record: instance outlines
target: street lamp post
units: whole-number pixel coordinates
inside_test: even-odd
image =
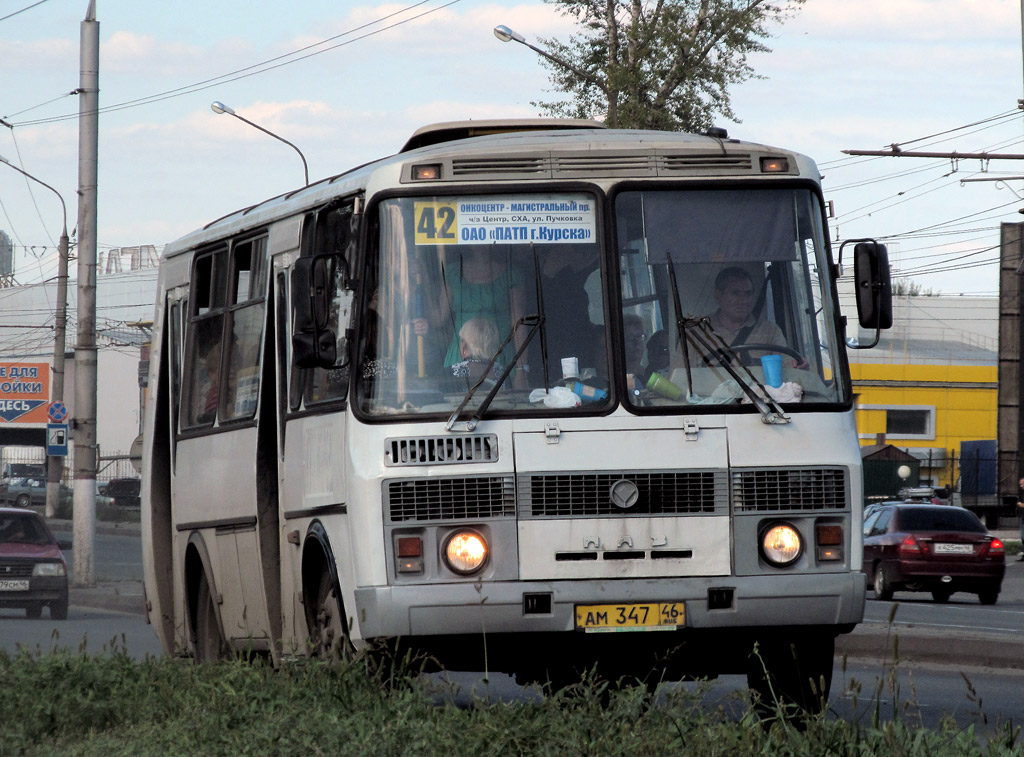
[[[55,321],[55,339],[51,387],[51,401],[55,402],[64,400],[64,368],[66,341],[66,321],[67,299],[69,240],[67,230],[67,214],[65,201],[58,191],[0,156],[0,161],[32,180],[53,192],[59,199],[62,207],[63,221],[58,251],[57,306]],[[47,485],[45,507],[45,514],[48,519],[55,517],[58,504],[62,469],[62,458],[55,456],[47,456]]]
[[[499,25],[493,28],[494,35],[502,42],[508,42],[513,41],[523,45],[557,66],[567,70],[599,89],[608,99],[609,104],[608,119],[608,125],[612,128],[617,128],[617,120],[616,93],[611,90],[610,85],[589,72],[574,65],[526,41],[524,36],[504,25]]]
[[[305,185],[309,186],[309,181],[308,166],[305,157],[299,148],[291,142],[261,126],[237,114],[233,109],[219,101],[214,101],[211,105],[211,109],[218,114],[228,114],[288,145],[296,151],[300,157],[304,166]]]

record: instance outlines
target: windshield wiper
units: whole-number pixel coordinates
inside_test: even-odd
[[[790,418],[764,386],[742,361],[734,349],[716,333],[707,318],[696,319],[698,328],[690,333],[695,339],[701,342],[703,347],[716,357],[719,363],[730,375],[762,414],[762,422],[768,424],[785,424],[791,422]],[[741,372],[734,367],[738,365]]]
[[[505,348],[513,339],[519,327],[524,325],[532,327],[526,338],[517,349],[512,359],[494,382],[493,386],[467,422],[467,430],[473,431],[504,382],[512,372],[521,356],[534,336],[539,331],[544,319],[539,313],[522,317],[513,325],[505,339],[488,361],[482,374],[475,384],[469,388],[461,403],[446,423],[446,430],[451,431],[460,418],[463,411],[478,389],[489,377],[492,369]]]
[[[682,315],[678,286],[671,253],[666,254],[679,340],[682,349],[687,381],[687,398],[693,395],[691,370],[688,347],[690,343],[704,353],[702,358],[713,354],[762,415],[762,422],[769,424],[786,424],[792,420],[770,395],[765,387],[742,362],[736,352],[714,332],[707,318],[697,318]],[[746,377],[736,370],[733,363],[741,367]]]

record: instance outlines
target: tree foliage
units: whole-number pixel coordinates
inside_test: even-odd
[[[549,115],[603,119],[609,127],[692,131],[701,132],[712,126],[717,114],[738,122],[730,103],[729,86],[757,76],[746,60],[751,53],[771,51],[763,42],[769,35],[769,28],[794,14],[805,0],[593,0],[546,0],[577,22],[581,30],[564,43],[554,39],[542,39],[545,66],[549,69],[554,91],[568,95],[566,100],[536,103]]]

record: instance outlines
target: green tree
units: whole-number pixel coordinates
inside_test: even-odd
[[[763,42],[769,35],[769,27],[795,14],[803,0],[587,0],[545,0],[576,20],[581,30],[564,43],[554,39],[540,39],[541,45],[555,60],[543,58],[556,92],[567,94],[566,100],[535,103],[549,115],[602,119],[609,127],[673,130],[701,132],[712,126],[717,114],[738,122],[730,103],[729,86],[757,76],[746,60],[750,53],[771,51]]]

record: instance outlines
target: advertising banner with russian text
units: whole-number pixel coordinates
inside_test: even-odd
[[[49,363],[0,362],[0,424],[10,423],[25,424],[46,424],[48,420],[47,413],[49,401]]]

